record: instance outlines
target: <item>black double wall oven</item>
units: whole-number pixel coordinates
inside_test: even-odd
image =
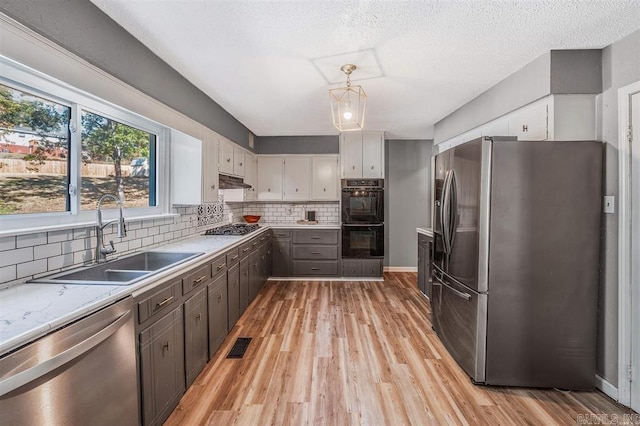
[[[384,258],[384,179],[342,179],[341,184],[342,250],[342,258]]]

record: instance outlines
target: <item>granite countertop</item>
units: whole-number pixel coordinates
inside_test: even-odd
[[[431,228],[419,228],[421,227],[417,228],[417,233],[426,235],[432,237],[433,237],[433,233]]]
[[[183,273],[184,269],[205,263],[213,259],[217,254],[240,244],[271,228],[264,225],[258,230],[244,236],[210,236],[196,235],[189,238],[154,248],[148,251],[204,252],[204,254],[167,270],[128,286],[106,285],[76,285],[27,283],[16,285],[0,291],[0,355],[42,336],[68,323],[85,316],[129,295],[136,296],[151,289],[167,279],[171,279]]]

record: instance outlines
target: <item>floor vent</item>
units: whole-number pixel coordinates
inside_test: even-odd
[[[237,359],[241,359],[244,355],[252,338],[241,337],[236,340],[234,345],[227,356],[227,358]]]

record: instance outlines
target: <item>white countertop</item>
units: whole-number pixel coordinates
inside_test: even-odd
[[[258,230],[243,236],[209,236],[197,235],[153,249],[153,251],[201,252],[205,254],[128,286],[100,285],[80,285],[28,283],[16,285],[0,291],[0,355],[46,334],[50,331],[102,308],[116,301],[131,295],[135,297],[165,281],[181,274],[186,268],[206,263],[223,251],[238,245],[269,229],[271,226],[263,226]]]
[[[431,228],[415,228],[417,229],[417,233],[426,235],[430,237],[433,237],[433,233]]]

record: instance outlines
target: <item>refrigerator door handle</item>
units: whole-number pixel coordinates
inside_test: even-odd
[[[449,181],[449,209],[448,213],[449,219],[448,218],[449,232],[449,254],[453,247],[456,232],[457,224],[458,203],[457,194],[456,175],[455,170],[451,170],[451,177]]]
[[[449,228],[450,227],[449,220],[450,216],[449,212],[450,206],[450,183],[452,170],[448,170],[446,174],[443,186],[442,206],[440,210],[440,216],[441,230],[443,238],[444,254],[450,254]]]
[[[466,300],[471,300],[472,298],[470,294],[462,292],[452,287],[447,284],[441,279],[436,275],[434,273],[434,278],[440,282],[436,285],[441,285],[447,288],[452,291],[455,295],[462,298]]]

